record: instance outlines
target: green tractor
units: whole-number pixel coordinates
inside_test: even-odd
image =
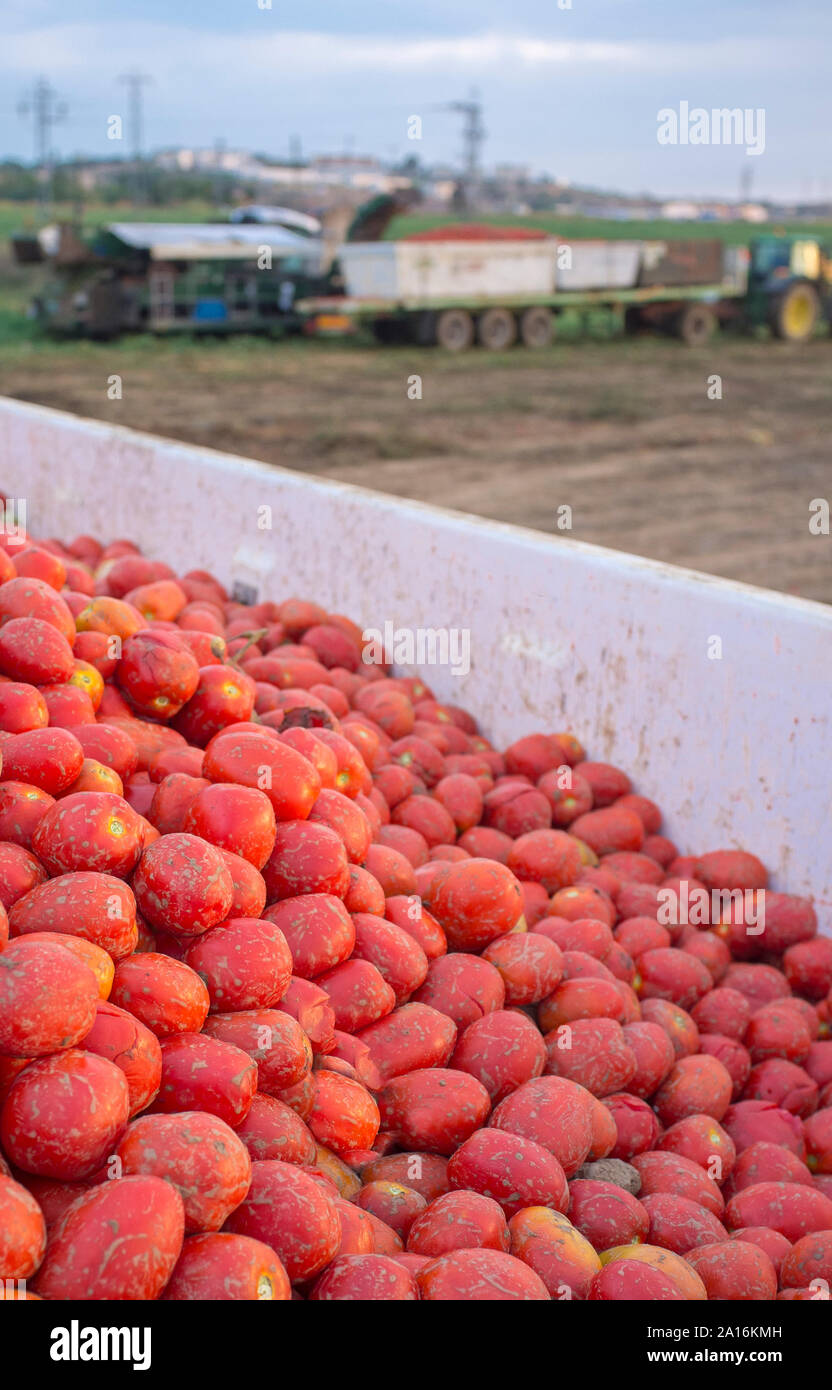
[[[778,339],[801,343],[811,338],[821,320],[832,326],[832,260],[827,249],[816,240],[782,235],[756,237],[751,243],[746,306],[748,321],[752,327],[767,325]]]

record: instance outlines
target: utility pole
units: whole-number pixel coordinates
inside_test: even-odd
[[[151,82],[153,78],[137,71],[133,71],[119,76],[118,80],[128,87],[128,125],[130,133],[132,156],[132,176],[133,196],[136,203],[142,202],[143,193],[142,164],[143,108],[143,86]]]
[[[59,100],[55,91],[46,78],[39,78],[34,83],[30,93],[18,104],[18,114],[23,117],[33,116],[35,161],[40,174],[38,189],[38,201],[43,215],[48,215],[52,205],[54,176],[54,153],[52,147],[52,128],[66,118],[68,111],[66,102]]]
[[[214,161],[213,200],[216,207],[220,207],[225,202],[226,186],[225,172],[223,166],[223,157],[226,147],[226,143],[224,137],[216,137],[214,143]]]
[[[479,192],[481,175],[480,158],[480,151],[486,137],[486,132],[482,119],[482,106],[474,90],[468,100],[445,103],[441,109],[457,112],[464,116],[463,135],[463,167],[462,192],[464,205],[469,208],[476,204]]]

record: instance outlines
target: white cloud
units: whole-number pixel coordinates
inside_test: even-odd
[[[234,35],[194,30],[181,26],[116,20],[107,24],[58,24],[7,37],[4,66],[22,76],[47,70],[55,80],[81,72],[89,73],[94,61],[97,70],[139,63],[156,72],[216,73],[269,75],[278,83],[282,72],[318,78],[326,74],[458,71],[487,75],[490,71],[569,68],[608,69],[653,72],[753,72],[776,65],[779,69],[806,61],[807,51],[803,42],[719,39],[682,43],[534,39],[494,33],[460,37],[394,38],[274,30],[271,11],[263,11],[263,33]]]

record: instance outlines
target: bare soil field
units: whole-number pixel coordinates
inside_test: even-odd
[[[611,339],[561,341],[543,354],[470,352],[456,359],[436,351],[301,341],[274,343],[259,339],[163,341],[138,336],[107,344],[56,344],[25,339],[0,343],[0,393],[376,489],[627,551],[827,602],[832,601],[832,537],[810,533],[811,502],[832,495],[832,339],[819,339],[802,348],[726,336],[696,352],[665,338]],[[122,377],[122,400],[108,399],[108,377]],[[558,521],[564,507],[571,508],[571,530],[559,530]],[[713,396],[715,375],[721,379],[721,400]]]

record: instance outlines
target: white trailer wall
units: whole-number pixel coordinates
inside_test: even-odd
[[[658,800],[666,811],[666,830],[686,852],[736,845],[755,850],[772,868],[776,887],[815,896],[826,930],[832,926],[831,735],[832,613],[826,606],[730,583],[607,550],[469,517],[12,401],[0,401],[0,490],[26,500],[32,532],[68,539],[79,532],[132,538],[147,552],[181,568],[211,568],[227,585],[237,580],[257,586],[261,597],[307,596],[374,627],[455,628],[470,631],[471,670],[461,677],[438,665],[423,671],[438,697],[469,707],[498,746],[534,729],[573,729],[593,755],[629,770],[639,791]]]

